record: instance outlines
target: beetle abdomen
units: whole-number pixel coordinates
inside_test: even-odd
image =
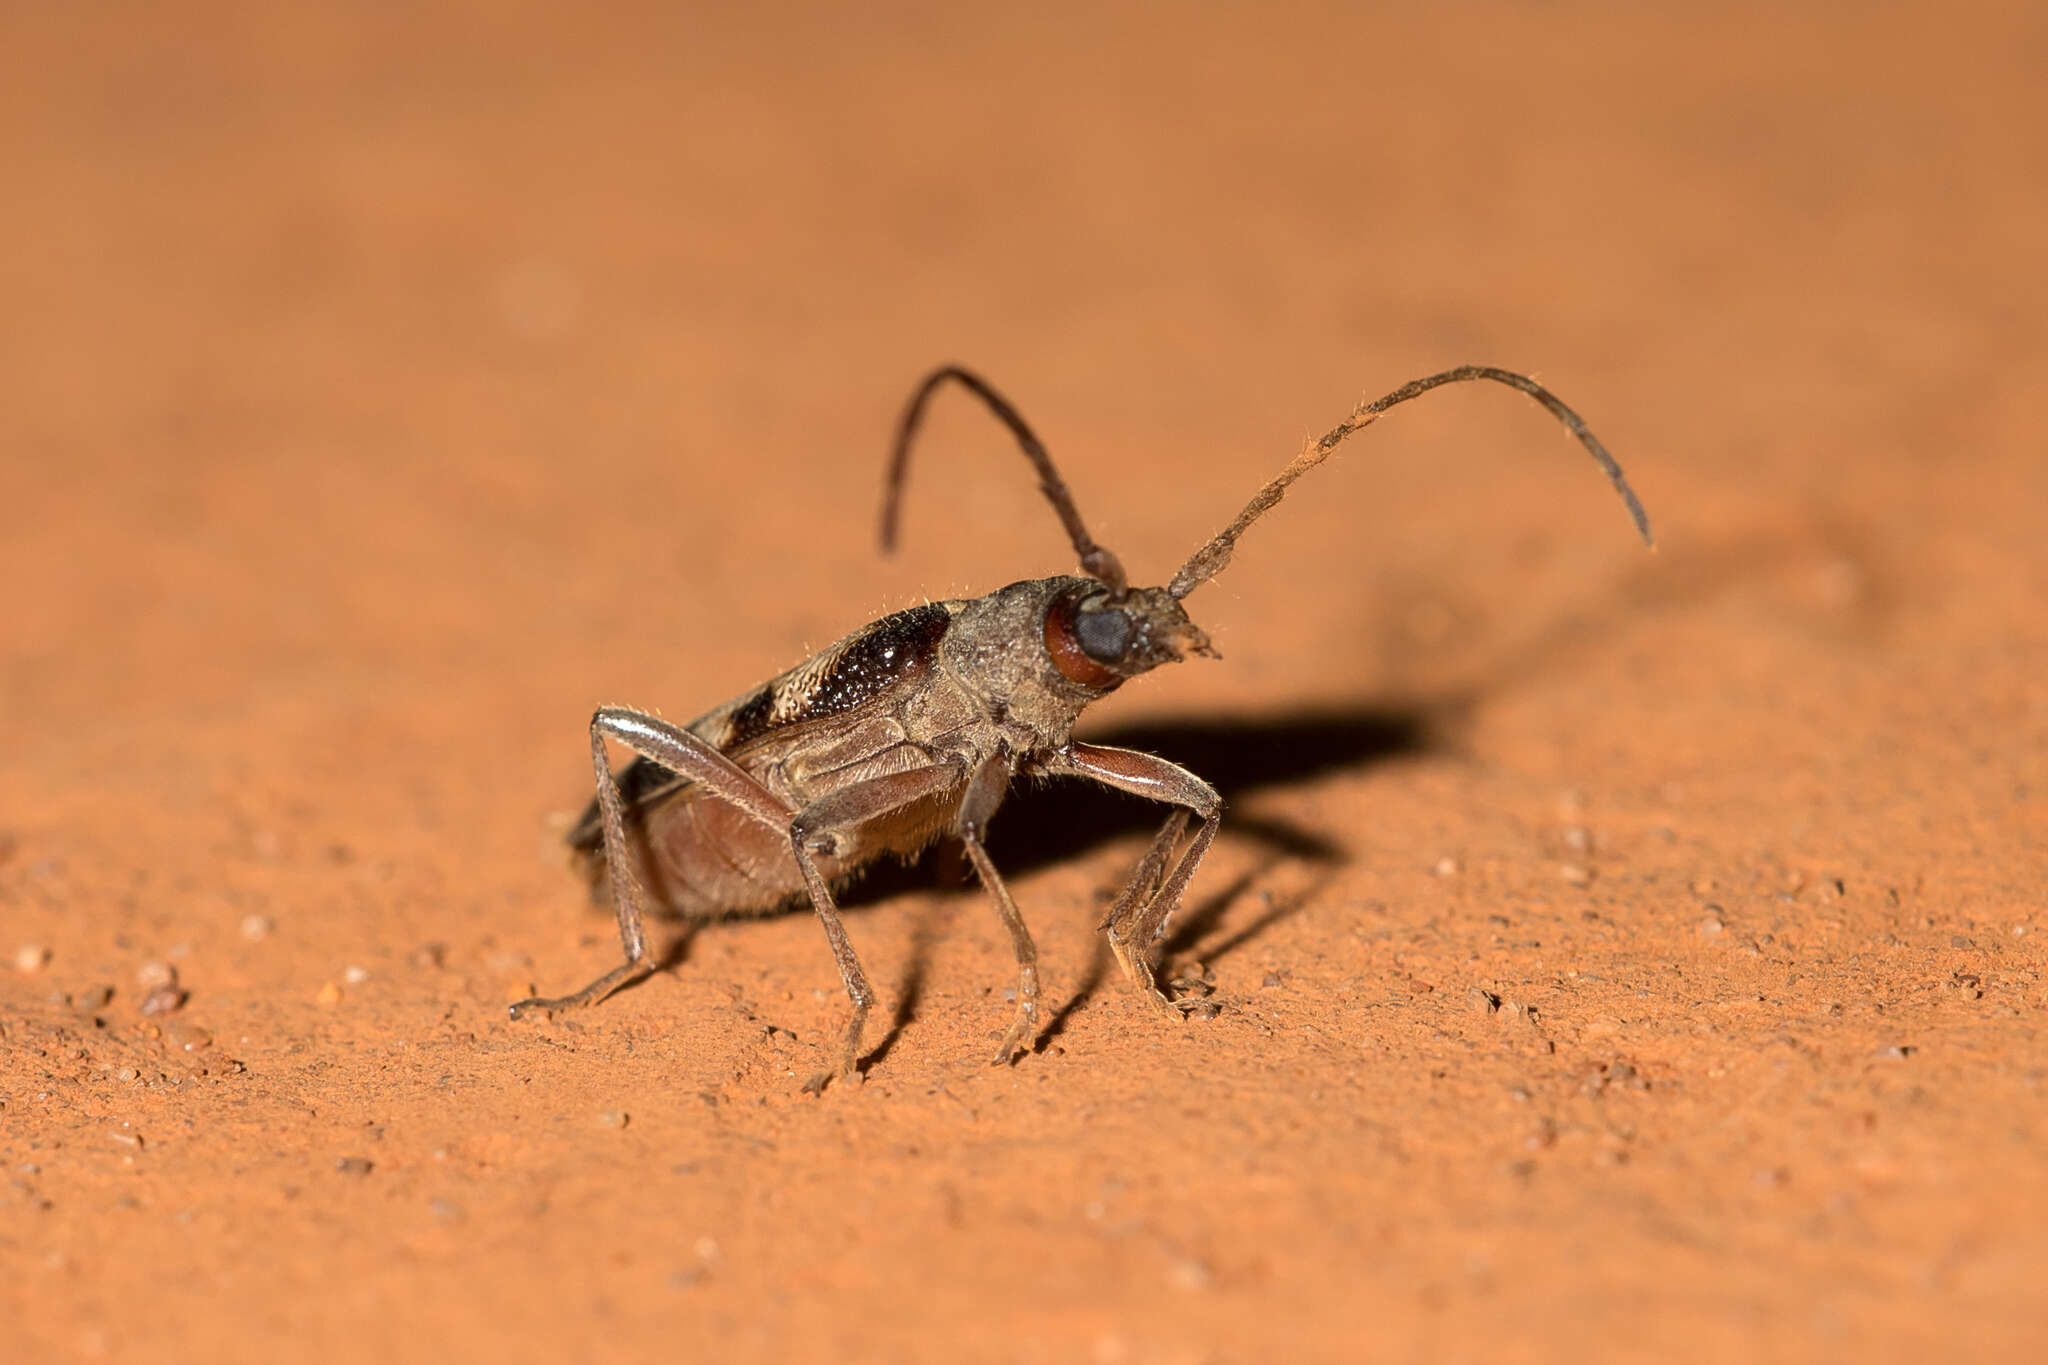
[[[758,915],[800,903],[806,890],[786,833],[772,830],[727,803],[682,792],[630,821],[636,868],[653,904],[684,918]],[[816,855],[819,870],[830,884],[840,885],[877,859],[890,856],[912,858],[952,827],[965,783],[929,799],[892,810],[865,824],[840,832],[841,846],[834,855]],[[608,905],[611,895],[605,854],[601,846],[579,849],[576,858],[589,881],[593,900]]]
[[[922,750],[904,747],[902,729],[890,716],[889,698],[906,694],[935,669],[952,613],[944,603],[931,603],[887,616],[750,692],[699,718],[688,727],[796,808],[847,783],[927,762]],[[805,891],[785,830],[771,829],[676,773],[638,757],[616,775],[641,878],[655,901],[686,917],[758,913],[782,906]],[[878,856],[915,854],[948,828],[959,796],[949,793],[889,813],[843,834],[837,856],[819,856],[820,871],[831,881],[841,880]],[[593,800],[568,836],[599,900],[609,896],[600,810]],[[810,728],[827,718],[839,718],[829,731]]]

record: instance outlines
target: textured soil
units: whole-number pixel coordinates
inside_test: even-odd
[[[188,6],[13,6],[0,47],[0,583],[0,1316],[8,1360],[548,1359],[1085,1361],[2041,1358],[2048,1254],[2048,459],[2048,83],[2040,7],[1838,10],[1499,5],[1411,12],[759,8],[742,20],[665,6]],[[1189,607],[1226,656],[1160,671],[1091,711],[1083,735],[1167,754],[1223,790],[1224,830],[1163,945],[1164,975],[1212,1008],[1175,1021],[1133,996],[1093,929],[1158,812],[1066,784],[1015,793],[991,839],[1039,941],[1052,1016],[1035,1053],[992,1068],[1014,974],[1002,925],[945,850],[851,894],[847,923],[880,992],[862,1083],[804,1095],[848,1008],[810,915],[659,929],[665,970],[593,1012],[513,1025],[508,999],[577,985],[615,961],[615,933],[568,873],[559,831],[591,793],[585,723],[600,702],[692,717],[889,609],[1071,569],[1059,528],[1000,430],[957,396],[933,414],[894,559],[874,551],[880,468],[895,410],[925,368],[958,358],[995,377],[1048,437],[1098,535],[1153,583],[1359,398],[1468,360],[1533,370],[1584,412],[1628,467],[1660,531],[1646,554],[1596,471],[1536,407],[1500,389],[1451,388],[1389,416],[1301,486]]]

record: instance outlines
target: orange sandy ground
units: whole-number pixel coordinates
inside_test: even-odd
[[[0,50],[0,412],[0,949],[0,1103],[0,1307],[8,1359],[1006,1360],[2042,1358],[2048,1254],[2042,973],[2048,928],[2048,462],[2043,459],[2048,24],[2022,4],[1973,12],[1639,14],[1608,6],[999,13],[531,7],[14,6]],[[1086,733],[1154,747],[1217,781],[1231,816],[1164,950],[1168,976],[1205,979],[1215,1018],[1160,1018],[1125,990],[1091,926],[1157,813],[1065,786],[1017,794],[993,840],[1041,944],[1054,1020],[1035,1056],[990,1068],[1012,974],[1001,926],[949,856],[870,882],[848,919],[882,994],[865,1084],[804,1096],[846,1007],[808,915],[709,927],[652,981],[579,1018],[511,1026],[507,998],[577,984],[614,960],[613,931],[564,872],[558,822],[589,796],[584,723],[599,701],[693,715],[889,608],[1067,568],[1058,528],[991,422],[950,398],[931,423],[897,560],[873,553],[879,463],[896,406],[928,364],[974,361],[1012,392],[1055,445],[1099,534],[1153,582],[1360,395],[1468,359],[1532,368],[1595,419],[1659,519],[1661,553],[1643,554],[1593,468],[1523,399],[1455,389],[1389,417],[1248,537],[1236,568],[1190,602],[1228,658],[1165,671],[1102,705]],[[150,1018],[138,971],[171,963],[187,1003]]]

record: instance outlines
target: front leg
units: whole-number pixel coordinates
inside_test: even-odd
[[[1124,791],[1177,806],[1104,921],[1103,929],[1120,966],[1142,994],[1170,1010],[1176,1007],[1157,987],[1149,946],[1164,934],[1164,926],[1217,832],[1222,801],[1214,788],[1192,773],[1162,758],[1132,750],[1072,742],[1054,753],[1044,766],[1048,773],[1084,777]],[[1190,814],[1201,822],[1169,874],[1165,870]]]

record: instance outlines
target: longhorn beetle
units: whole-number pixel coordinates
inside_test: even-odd
[[[1388,409],[1447,383],[1486,379],[1532,396],[1579,440],[1618,491],[1646,545],[1652,543],[1647,516],[1617,463],[1574,411],[1529,377],[1490,367],[1466,366],[1416,380],[1356,409],[1262,488],[1229,525],[1195,551],[1164,587],[1132,588],[1117,557],[1090,536],[1044,445],[1008,401],[974,372],[941,367],[919,384],[901,417],[885,482],[881,545],[892,550],[910,450],[931,395],[950,380],[970,390],[1009,429],[1032,464],[1086,574],[1020,581],[979,599],[933,602],[889,615],[684,727],[619,706],[598,709],[589,728],[597,795],[567,837],[597,898],[609,890],[626,958],[573,995],[512,1004],[513,1019],[595,1003],[652,970],[641,917],[650,895],[684,918],[766,913],[806,898],[820,920],[852,1007],[836,1065],[808,1081],[809,1092],[854,1074],[873,993],[842,924],[831,889],[885,854],[909,859],[946,834],[958,839],[1010,935],[1019,969],[1015,1016],[993,1059],[1003,1065],[1034,1042],[1040,1005],[1035,943],[984,845],[985,828],[1017,776],[1081,777],[1173,807],[1099,927],[1137,992],[1171,1012],[1177,1007],[1156,987],[1150,952],[1217,832],[1220,797],[1204,780],[1159,756],[1076,741],[1070,731],[1081,711],[1132,678],[1189,654],[1217,655],[1180,603],[1229,564],[1238,537],[1342,442]],[[605,741],[615,740],[637,755],[614,775]]]

